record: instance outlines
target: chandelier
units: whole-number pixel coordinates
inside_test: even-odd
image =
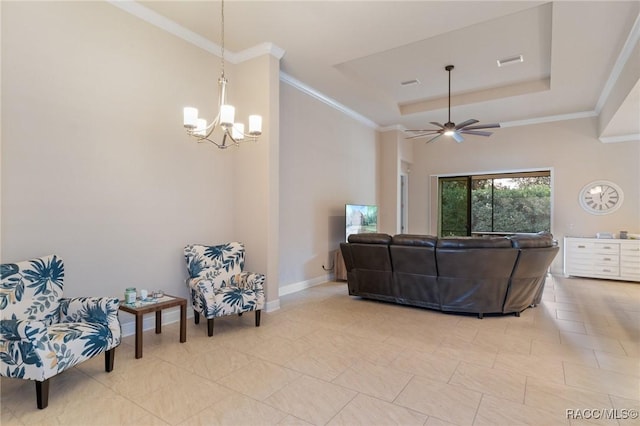
[[[218,80],[219,91],[218,114],[209,125],[206,120],[198,117],[198,109],[191,107],[184,107],[184,126],[188,135],[193,137],[200,143],[205,142],[209,142],[221,149],[225,149],[231,146],[239,146],[240,143],[247,140],[255,142],[262,132],[262,117],[259,115],[249,115],[249,130],[246,134],[244,123],[234,122],[235,108],[226,102],[226,86],[229,81],[225,78],[224,67],[225,60],[224,17],[224,0],[221,1],[221,74]],[[223,133],[221,142],[217,142],[212,138],[212,134],[217,127],[221,128]]]

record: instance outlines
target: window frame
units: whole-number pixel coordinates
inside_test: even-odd
[[[430,175],[433,196],[429,216],[436,220],[429,220],[431,231],[434,235],[442,236],[441,180],[441,178],[460,178],[469,177],[469,182],[472,183],[474,179],[494,179],[510,177],[533,177],[545,175],[549,176],[550,193],[549,198],[550,230],[553,234],[554,226],[554,171],[553,167],[542,167],[538,168],[511,170],[501,170],[463,173],[457,173]],[[473,225],[470,218],[467,235],[510,235],[515,232],[472,232]],[[468,214],[471,214],[471,208],[469,204]],[[468,191],[471,192],[471,184]]]

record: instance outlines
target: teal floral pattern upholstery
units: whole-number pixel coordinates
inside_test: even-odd
[[[119,302],[118,298],[93,297],[63,298],[64,263],[61,258],[51,255],[45,257],[17,263],[1,265],[0,300],[0,376],[33,380],[42,382],[71,367],[118,346],[121,341],[121,330],[118,315]]]
[[[184,248],[184,253],[189,277],[186,282],[190,290],[192,304],[197,322],[201,314],[207,319],[234,314],[239,314],[249,311],[260,311],[264,306],[264,288],[265,276],[262,274],[243,271],[244,267],[245,252],[244,245],[238,241],[225,244],[211,246],[201,245],[189,245]],[[259,320],[257,315],[255,324],[259,325]]]

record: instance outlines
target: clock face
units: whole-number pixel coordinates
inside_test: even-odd
[[[616,210],[621,206],[623,199],[623,193],[620,187],[612,182],[606,181],[596,181],[586,185],[580,192],[579,199],[581,205],[583,209],[592,214],[602,215],[611,213]]]

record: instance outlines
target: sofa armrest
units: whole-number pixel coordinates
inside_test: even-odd
[[[78,297],[74,298],[60,298],[60,323],[80,322],[95,323],[107,325],[111,332],[112,339],[110,347],[116,346],[120,343],[121,335],[121,328],[118,316],[118,311],[120,302],[118,298],[106,297]]]
[[[57,358],[49,340],[46,324],[42,321],[9,319],[0,321],[0,376],[43,381],[57,373]]]
[[[242,272],[242,273],[231,276],[230,283],[231,286],[238,287],[243,289],[262,290],[263,288],[266,277],[265,275],[258,273],[246,272]]]

